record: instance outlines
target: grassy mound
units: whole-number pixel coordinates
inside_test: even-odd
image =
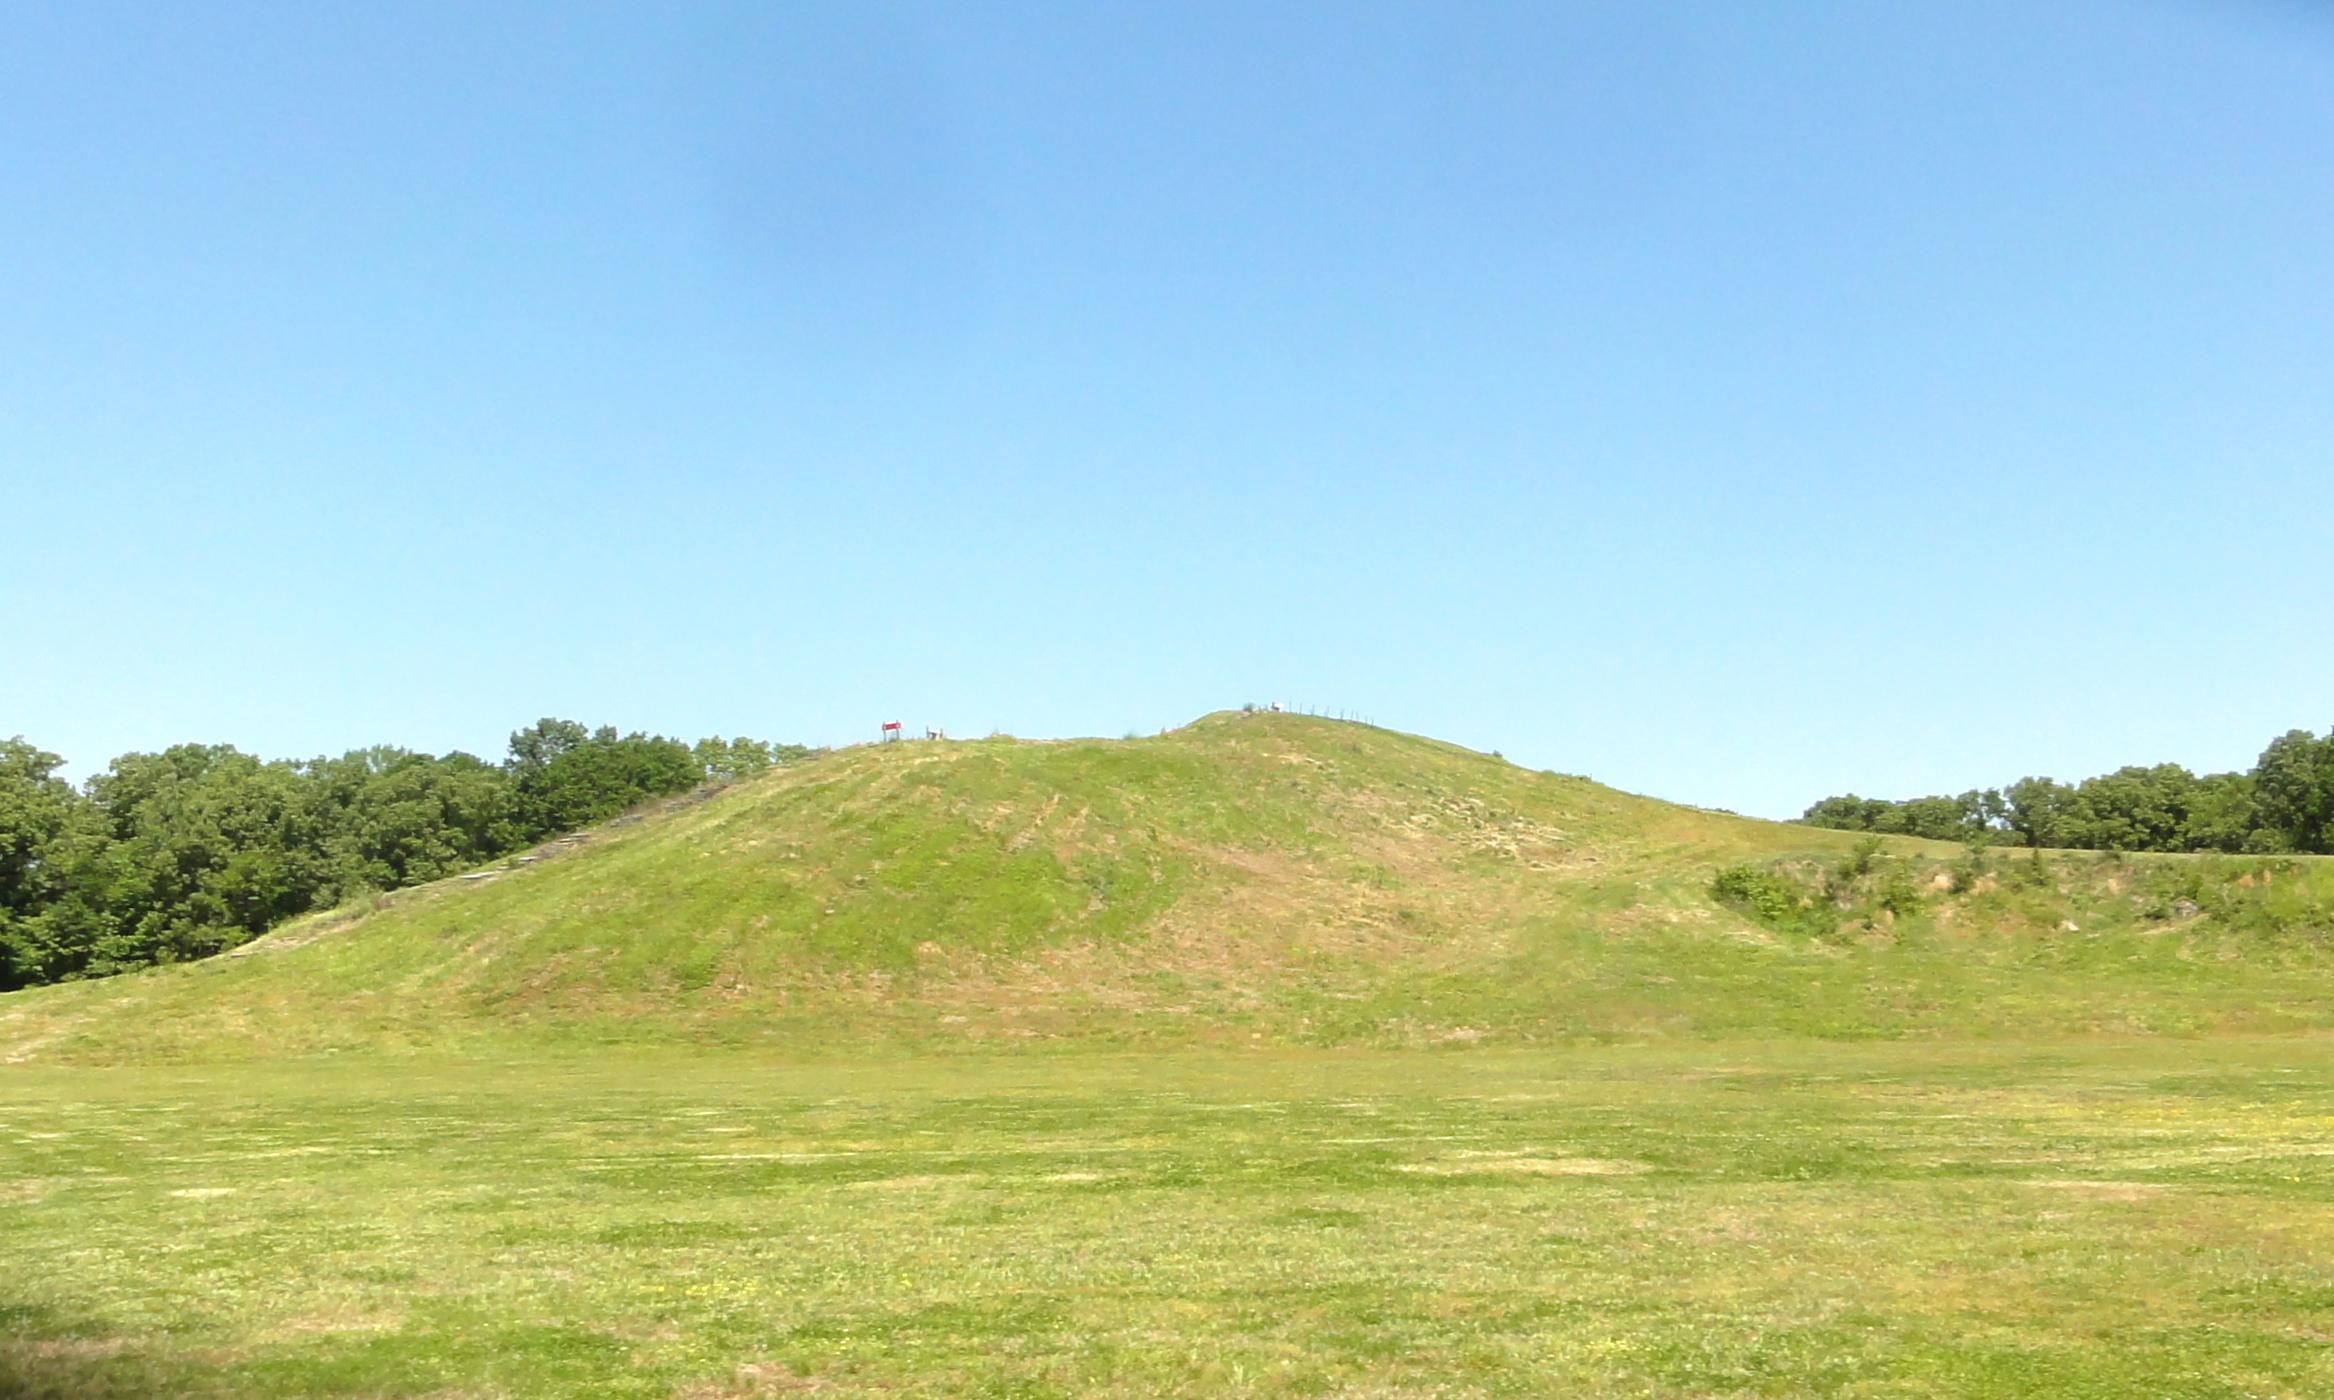
[[[972,1043],[1414,1045],[1774,1034],[1843,1037],[2084,1031],[2281,1030],[2334,1024],[2322,977],[2334,879],[2328,865],[2000,856],[1980,870],[1958,849],[1753,821],[1661,803],[1407,735],[1296,716],[1220,714],[1151,740],[902,744],[846,750],[588,834],[563,854],[305,919],[224,959],[0,997],[0,1060],[177,1060],[412,1046],[666,1042],[762,1045],[801,1055],[932,1049]]]

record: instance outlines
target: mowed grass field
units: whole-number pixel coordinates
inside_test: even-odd
[[[1507,1395],[1662,1396],[2305,1396],[2334,1394],[2334,1049],[2320,1036],[1979,1042],[1756,1042],[1524,1049],[968,1054],[816,1068],[716,1050],[462,1060],[406,1056],[180,1068],[17,1065],[0,1076],[0,1396]]]

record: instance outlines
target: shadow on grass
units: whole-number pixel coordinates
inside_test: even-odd
[[[218,1392],[219,1378],[190,1375],[182,1363],[161,1368],[124,1339],[98,1336],[53,1309],[37,1305],[0,1303],[0,1400],[142,1400],[146,1398]]]
[[[629,1345],[595,1328],[533,1323],[314,1339],[230,1353],[188,1345],[184,1338],[109,1336],[94,1324],[44,1305],[0,1302],[0,1400],[147,1400],[218,1397],[361,1395],[371,1397],[465,1393],[484,1376],[519,1374],[564,1393],[593,1394],[627,1371]]]

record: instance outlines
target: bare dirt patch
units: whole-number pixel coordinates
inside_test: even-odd
[[[1413,1174],[1440,1176],[1499,1175],[1557,1177],[1620,1176],[1640,1173],[1648,1169],[1644,1164],[1625,1160],[1561,1155],[1536,1155],[1499,1153],[1461,1154],[1435,1161],[1397,1164],[1395,1170]]]
[[[2123,1180],[2043,1179],[2025,1183],[2032,1186],[2067,1191],[2093,1199],[2123,1202],[2134,1202],[2164,1195],[2173,1189],[2166,1184]]]
[[[815,1393],[832,1389],[832,1385],[819,1377],[802,1375],[779,1362],[749,1364],[738,1368],[729,1382],[702,1382],[673,1392],[673,1400],[745,1400],[749,1397],[789,1394]]]

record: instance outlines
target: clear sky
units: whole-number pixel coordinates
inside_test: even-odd
[[[852,742],[884,719],[1037,736],[1155,730],[1247,699],[1325,705],[1644,792],[1774,816],[1841,789],[1895,796],[2158,761],[2242,768],[2273,733],[2334,719],[2334,10],[2299,0],[1895,5],[1236,4],[15,6],[0,53],[0,723],[90,770],[118,751],[198,738],[294,757],[379,741],[499,755],[506,732],[545,713],[667,732]]]

